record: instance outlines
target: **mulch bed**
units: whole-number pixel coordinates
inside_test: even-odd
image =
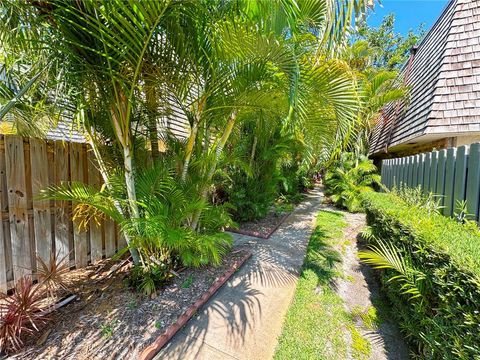
[[[219,267],[204,267],[196,269],[185,269],[172,279],[171,283],[159,290],[156,297],[151,299],[141,295],[126,287],[124,280],[127,275],[128,267],[121,268],[109,278],[106,277],[112,265],[105,261],[94,266],[72,271],[65,277],[71,291],[80,299],[51,314],[48,322],[42,326],[41,330],[33,336],[26,338],[26,347],[21,352],[11,356],[10,359],[100,359],[104,360],[115,359],[137,359],[144,348],[157,339],[219,279],[234,265],[240,263],[247,253],[246,248],[234,248]]]
[[[285,220],[289,216],[291,212],[281,214],[277,214],[272,209],[267,215],[267,216],[261,219],[242,223],[240,223],[238,229],[228,229],[228,231],[241,234],[260,238],[264,239],[268,239],[278,228]]]

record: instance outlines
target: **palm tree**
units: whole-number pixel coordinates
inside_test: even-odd
[[[142,212],[138,200],[136,175],[139,171],[146,138],[143,133],[146,127],[154,154],[157,134],[155,123],[157,111],[171,101],[185,111],[190,123],[190,136],[181,151],[181,170],[177,172],[182,183],[190,183],[194,177],[199,181],[194,185],[201,201],[205,202],[223,150],[243,120],[261,111],[284,117],[283,131],[300,132],[305,125],[310,129],[320,129],[325,139],[352,120],[357,108],[358,98],[352,76],[344,63],[330,58],[344,40],[350,26],[353,13],[363,11],[366,2],[362,0],[248,1],[217,2],[213,1],[134,1],[112,0],[101,2],[90,0],[78,1],[48,0],[43,2],[21,3],[9,2],[10,7],[28,9],[23,12],[25,28],[34,23],[42,25],[49,37],[36,38],[52,60],[62,64],[63,76],[56,78],[67,85],[74,116],[81,124],[92,147],[108,190],[117,197],[112,203],[118,213],[136,227],[140,225]],[[205,208],[199,207],[182,221],[194,231],[201,231]],[[116,159],[120,159],[125,194],[114,192],[117,179],[112,173]],[[129,236],[133,231],[125,231],[134,259],[138,264],[139,257]]]
[[[361,194],[367,192],[374,191],[373,186],[380,184],[380,175],[377,174],[377,169],[372,160],[370,160],[364,155],[356,156],[352,153],[343,153],[339,160],[335,161],[325,175],[326,194],[331,195],[334,202],[338,205],[346,208],[353,213],[361,210]]]

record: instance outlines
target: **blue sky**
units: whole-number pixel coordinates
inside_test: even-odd
[[[425,23],[425,30],[428,30],[435,22],[448,2],[448,0],[382,0],[382,8],[376,1],[374,12],[368,16],[368,24],[371,26],[378,26],[381,22],[383,17],[390,13],[396,14],[395,31],[403,34],[407,33],[409,29],[416,29],[421,23]]]

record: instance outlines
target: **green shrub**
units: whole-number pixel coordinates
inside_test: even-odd
[[[373,187],[380,183],[380,176],[376,173],[377,169],[371,160],[362,155],[357,157],[352,153],[343,153],[339,160],[333,162],[326,172],[325,179],[325,191],[326,195],[331,196],[332,201],[338,206],[348,209],[351,212],[357,212],[362,211],[360,194],[373,191]]]
[[[444,217],[419,206],[408,205],[396,195],[384,193],[365,193],[362,197],[371,234],[372,248],[370,259],[374,258],[378,267],[383,267],[381,274],[382,283],[392,304],[401,327],[420,359],[471,359],[480,358],[480,237],[478,233],[452,219]]]

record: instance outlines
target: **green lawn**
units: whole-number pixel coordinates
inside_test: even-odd
[[[332,247],[335,243],[342,248],[345,241],[343,237],[343,230],[347,225],[341,212],[321,211],[316,219],[316,227],[312,235],[308,246],[307,253],[292,305],[287,314],[274,359],[345,359],[347,355],[346,333],[349,332],[353,343],[350,351],[354,358],[359,359],[366,358],[370,350],[370,344],[358,332],[355,328],[353,317],[345,310],[342,299],[337,295],[332,287],[333,278],[342,276],[340,268],[336,266],[341,260],[341,254]]]

